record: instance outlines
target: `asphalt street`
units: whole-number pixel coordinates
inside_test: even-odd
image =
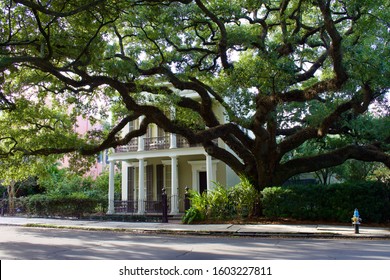
[[[12,226],[0,225],[0,259],[7,260],[23,259],[28,260],[161,260],[263,260],[390,260],[390,239],[379,240],[359,239],[331,239],[275,237],[271,238],[253,237],[211,236],[193,236],[169,234],[144,233],[140,234],[126,232],[104,231],[93,231],[74,229],[42,228],[33,228],[18,226]]]

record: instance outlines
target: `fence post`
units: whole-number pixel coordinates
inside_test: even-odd
[[[168,223],[168,209],[167,196],[165,188],[163,188],[162,191],[162,223]]]
[[[187,185],[185,189],[185,194],[184,203],[185,211],[186,211],[191,207],[190,202],[189,195],[190,197],[189,192],[189,188]]]

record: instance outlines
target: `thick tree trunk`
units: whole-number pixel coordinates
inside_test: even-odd
[[[258,167],[256,172],[247,176],[251,178],[253,185],[259,193],[259,201],[256,202],[254,215],[258,217],[263,216],[263,206],[261,202],[262,193],[261,193],[264,189],[268,187],[279,186],[284,182],[282,177],[281,179],[275,171],[275,168],[269,164],[262,162],[263,163],[258,163]]]
[[[257,161],[257,173],[252,175],[256,178],[256,184],[255,186],[258,191],[261,191],[268,187],[279,186],[283,184],[288,178],[285,177],[283,173],[278,172],[279,165],[278,161],[278,155],[276,151],[272,151],[265,154],[262,158]]]
[[[10,216],[14,216],[15,214],[15,183],[16,182],[12,181],[11,182],[7,189],[8,193],[9,205],[8,213]]]

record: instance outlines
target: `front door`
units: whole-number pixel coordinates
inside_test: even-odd
[[[204,171],[199,171],[199,192],[200,194],[207,191],[207,173]]]

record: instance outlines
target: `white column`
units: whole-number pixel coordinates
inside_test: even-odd
[[[177,138],[175,133],[170,133],[170,149],[174,149],[177,148]]]
[[[122,171],[121,178],[122,176],[121,185],[122,201],[127,201],[128,199],[128,168],[129,166],[127,162],[123,161],[122,164]]]
[[[177,157],[172,155],[171,160],[171,196],[172,194],[171,201],[171,214],[173,214],[174,215],[179,213],[179,209],[178,200],[179,200],[178,193],[178,174]]]
[[[192,166],[192,190],[199,192],[200,191],[199,188],[199,182],[198,184],[199,179],[199,175],[197,169]]]
[[[177,147],[177,138],[175,133],[170,133],[170,149],[178,148]],[[174,107],[172,107],[171,115],[171,119],[174,120],[176,117],[176,112]]]
[[[109,164],[109,181],[108,200],[108,214],[112,214],[115,212],[114,203],[114,192],[115,190],[114,185],[115,167],[115,163],[114,161],[110,161]]]
[[[139,185],[139,190],[138,195],[139,193],[138,200],[138,214],[144,214],[145,212],[144,199],[145,201],[144,180],[144,159],[139,159],[139,182],[138,187]]]
[[[138,151],[144,151],[144,141],[145,135],[141,135],[143,136],[138,137]],[[139,126],[140,126],[144,118],[144,116],[141,116],[139,119]]]
[[[213,182],[212,184],[213,176],[213,169],[212,158],[211,156],[207,154],[206,157],[206,161],[207,185],[207,191],[210,191],[212,188]]]

